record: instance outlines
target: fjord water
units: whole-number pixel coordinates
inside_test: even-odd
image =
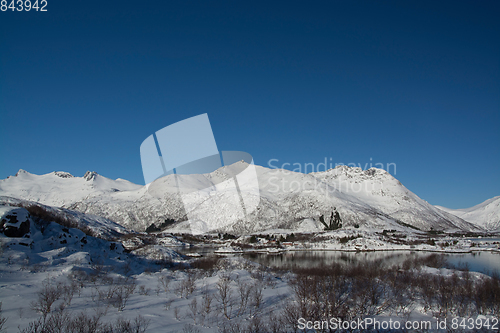
[[[491,275],[495,272],[500,273],[500,252],[478,251],[467,253],[449,253],[418,251],[379,251],[357,252],[331,251],[325,250],[309,250],[305,251],[288,251],[275,254],[271,254],[264,252],[250,252],[235,255],[241,255],[245,258],[271,268],[287,269],[296,268],[328,267],[334,264],[349,265],[365,265],[379,262],[386,266],[402,265],[406,260],[413,259],[423,259],[430,256],[435,256],[435,261],[443,263],[445,267],[464,269],[466,266],[468,270]],[[204,256],[209,255],[214,255],[215,248],[211,247],[193,247],[178,249],[177,251],[184,254],[196,252]]]
[[[496,271],[500,273],[500,253],[490,252],[476,252],[459,254],[445,253],[438,253],[418,251],[384,251],[362,252],[319,251],[318,251],[295,251],[272,255],[261,253],[253,253],[245,254],[244,257],[248,259],[259,263],[268,267],[281,268],[300,268],[327,267],[333,264],[350,265],[363,265],[380,262],[387,266],[402,265],[405,260],[423,258],[434,255],[448,267],[467,268],[471,271],[481,272],[489,275]]]

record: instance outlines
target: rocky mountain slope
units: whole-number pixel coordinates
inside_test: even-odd
[[[480,226],[489,231],[500,231],[500,195],[495,197],[487,200],[475,206],[469,208],[463,209],[450,209],[445,207],[437,206],[436,207],[444,211],[459,217],[467,221]]]
[[[479,231],[483,229],[456,216],[432,206],[404,187],[399,181],[383,170],[373,168],[365,171],[361,169],[342,166],[323,172],[307,174],[255,166],[255,174],[258,180],[259,192],[247,194],[246,200],[259,204],[245,215],[238,217],[239,201],[229,196],[222,196],[218,205],[199,205],[200,216],[208,216],[222,227],[217,230],[238,233],[248,233],[274,229],[288,229],[306,231],[318,231],[324,229],[318,219],[322,215],[329,216],[334,209],[338,211],[345,226],[361,226],[376,230],[413,228],[422,230]],[[189,221],[182,198],[183,192],[192,190],[187,186],[180,192],[176,184],[191,184],[195,188],[211,186],[216,188],[249,166],[244,161],[223,167],[209,174],[197,175],[168,175],[146,186],[137,185],[121,179],[112,180],[90,171],[83,177],[74,177],[68,173],[56,172],[39,176],[21,170],[16,175],[0,181],[0,195],[34,201],[48,205],[62,207],[107,218],[131,229],[142,231],[152,224],[165,226],[180,231],[189,231],[193,221]],[[233,223],[217,223],[217,219],[224,219],[228,216],[237,216]],[[178,223],[164,223],[172,219]],[[154,192],[160,187],[161,193]]]

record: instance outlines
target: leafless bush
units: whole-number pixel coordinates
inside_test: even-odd
[[[40,291],[38,291],[36,300],[31,302],[31,308],[36,311],[41,313],[44,318],[51,312],[52,305],[60,298],[62,294],[62,289],[61,291],[60,285],[56,284],[52,279],[47,279],[42,282],[42,287]]]
[[[159,275],[158,280],[157,290],[157,294],[158,296],[160,291],[164,291],[166,294],[169,290],[169,286],[172,280],[171,280],[170,276],[164,275]]]
[[[239,316],[245,313],[248,303],[251,294],[253,290],[253,286],[239,279],[237,279],[238,292],[239,296],[239,303],[237,316]]]
[[[138,292],[139,294],[144,296],[148,296],[151,290],[150,288],[146,288],[146,286],[144,285],[140,285],[142,286],[139,286]]]
[[[68,280],[69,278],[71,284],[75,283],[78,285],[79,289],[79,293],[80,295],[80,290],[85,287],[85,282],[90,281],[90,277],[89,276],[85,271],[81,270],[73,270],[68,276]]]
[[[95,259],[91,261],[91,270],[89,274],[88,275],[88,280],[96,285],[98,282],[102,282],[104,284],[108,284],[112,282],[112,277],[111,279],[108,275],[109,271],[109,267],[107,267],[103,264],[103,260]]]
[[[20,333],[41,333],[45,332],[44,329],[44,320],[41,318],[38,319],[29,323],[27,328],[20,330]]]
[[[473,297],[476,310],[477,314],[487,314],[498,315],[500,312],[500,278],[497,274],[493,274],[493,276],[488,278],[483,278],[477,283],[476,283],[474,296]]]
[[[176,320],[180,321],[181,317],[180,319],[180,314],[179,309],[180,308],[176,307],[174,309],[174,316],[176,319]]]
[[[221,303],[222,307],[223,315],[229,320],[231,315],[232,301],[232,297],[231,288],[230,284],[231,282],[229,275],[222,274],[219,279],[216,286],[218,292],[217,297],[218,301]]]
[[[136,281],[130,278],[125,278],[118,281],[119,285],[115,288],[113,297],[111,300],[111,304],[119,310],[117,311],[123,311],[129,298],[133,293],[136,287]]]
[[[207,286],[205,284],[202,289],[201,294],[202,292],[202,301],[201,306],[200,313],[203,319],[203,320],[210,315],[211,311],[212,311],[211,307],[212,305],[213,297],[209,290]]]
[[[133,294],[136,287],[136,283],[134,279],[130,278],[122,278],[118,279],[106,287],[102,289],[96,288],[98,298],[98,302],[101,302],[107,305],[110,305],[118,309],[118,311],[123,311],[130,296]],[[96,293],[93,293],[92,298],[95,299]]]
[[[256,312],[260,307],[262,303],[263,299],[263,293],[262,295],[263,290],[263,286],[261,282],[258,281],[257,280],[251,288],[252,304]]]
[[[208,256],[210,257],[205,257],[198,259],[195,260],[190,264],[192,268],[198,269],[206,271],[210,274],[214,272],[216,268],[219,261],[219,257],[215,256]]]
[[[128,320],[121,318],[118,319],[116,323],[114,328],[114,332],[127,333],[145,333],[150,323],[150,320],[146,319],[140,315],[132,320]]]
[[[186,298],[190,295],[195,291],[195,281],[194,272],[188,272],[186,277],[177,283],[176,290],[177,295],[181,297],[186,297]]]
[[[101,317],[97,315],[92,316],[88,315],[84,312],[82,312],[73,317],[65,312],[57,312],[50,315],[45,319],[41,318],[29,323],[28,327],[19,331],[22,333],[114,333],[145,333],[150,321],[141,316],[137,317],[132,320],[126,320],[120,317],[115,323],[105,324],[100,322]]]
[[[219,333],[240,333],[244,331],[243,327],[242,326],[239,322],[232,320],[224,320],[219,327]]]
[[[198,328],[191,324],[188,324],[184,325],[182,332],[185,333],[200,333],[200,330]]]
[[[195,325],[196,325],[197,316],[198,312],[198,308],[197,299],[195,296],[190,303],[189,306],[189,317],[191,317],[192,318]]]
[[[3,332],[4,332],[4,326],[7,320],[7,318],[3,317],[2,310],[2,302],[0,302],[0,333]]]
[[[282,316],[278,314],[278,315],[271,309],[268,314],[268,332],[271,333],[279,333],[283,331],[285,327],[285,323],[282,318]]]
[[[173,298],[168,298],[165,302],[165,308],[167,311],[171,309],[170,308],[174,300]]]
[[[258,316],[255,316],[251,318],[245,331],[249,333],[266,333],[266,327],[265,325]]]

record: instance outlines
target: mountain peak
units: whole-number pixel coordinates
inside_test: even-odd
[[[88,181],[94,180],[98,174],[96,174],[98,173],[94,171],[90,172],[92,171],[87,171],[84,176],[83,178]]]
[[[75,177],[71,174],[67,172],[61,171],[54,171],[53,174],[61,178],[72,178]]]
[[[15,176],[17,177],[24,174],[29,174],[29,172],[28,172],[23,169],[19,169],[19,171],[17,172]]]

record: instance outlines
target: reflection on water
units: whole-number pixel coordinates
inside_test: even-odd
[[[295,252],[287,252],[275,255],[262,254],[258,253],[244,254],[244,257],[248,259],[269,267],[282,268],[298,268],[327,267],[333,264],[350,265],[361,265],[376,262],[381,262],[386,267],[401,265],[408,259],[422,259],[431,255],[436,255],[442,257],[445,262],[456,267],[463,267],[467,266],[470,270],[490,274],[494,271],[500,271],[500,253],[483,252],[460,254],[453,254],[422,252],[402,251],[351,252],[327,251],[297,251]]]
[[[383,261],[387,266],[402,264],[406,259],[418,257],[420,253],[412,252],[397,251],[373,252],[359,252],[319,251],[297,251],[293,252],[286,252],[275,255],[261,254],[259,253],[245,254],[244,257],[262,264],[269,267],[284,268],[299,268],[322,267],[327,267],[333,264],[350,265],[354,265],[377,261]]]
[[[462,254],[457,254],[451,255],[447,257],[447,261],[454,266],[458,267],[462,267],[467,266],[470,271],[475,271],[490,274],[496,271],[497,273],[500,272],[500,253],[488,252],[472,252],[474,253]]]
[[[278,254],[256,253],[244,253],[243,257],[269,267],[288,269],[289,268],[298,268],[327,267],[334,264],[349,265],[360,265],[377,262],[381,262],[385,267],[398,265],[402,265],[405,260],[412,259],[422,259],[432,255],[440,256],[447,263],[455,267],[462,268],[467,266],[469,270],[489,274],[495,271],[500,272],[500,253],[490,252],[477,252],[461,254],[438,253],[418,251],[384,251],[362,252],[320,251],[291,251]],[[187,248],[178,252],[184,253],[193,252],[197,252],[203,255],[213,254],[214,248]]]

